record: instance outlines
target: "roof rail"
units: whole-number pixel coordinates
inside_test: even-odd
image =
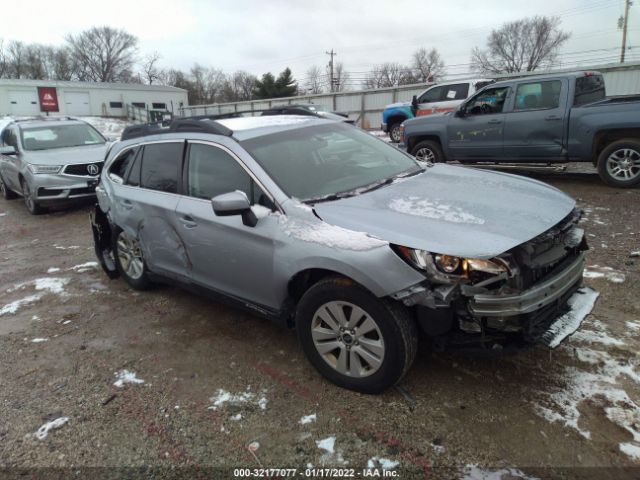
[[[16,123],[32,121],[62,121],[75,120],[79,120],[78,118],[69,116],[48,116],[38,115],[33,117],[23,118],[12,120]]]
[[[223,125],[209,118],[197,119],[187,118],[185,119],[174,119],[168,127],[163,127],[160,123],[131,125],[125,128],[121,136],[121,141],[152,135],[186,132],[197,133],[208,133],[226,136],[231,136],[234,132]]]

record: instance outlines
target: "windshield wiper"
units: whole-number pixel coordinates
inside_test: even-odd
[[[424,170],[420,168],[416,170],[399,174],[393,176],[380,181],[374,183],[369,186],[364,187],[364,189],[360,188],[358,193],[366,193],[380,188],[387,185],[391,184],[398,179],[402,178],[406,178],[423,172]]]

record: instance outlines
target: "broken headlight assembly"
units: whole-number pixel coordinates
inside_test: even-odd
[[[460,283],[482,284],[491,283],[495,280],[509,277],[511,272],[508,263],[502,258],[485,259],[467,258],[429,252],[397,245],[392,248],[397,254],[413,267],[425,273],[429,279],[436,282],[449,284]]]

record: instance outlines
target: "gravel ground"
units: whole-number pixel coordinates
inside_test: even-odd
[[[586,213],[583,221],[590,243],[586,284],[601,293],[595,308],[579,332],[553,352],[540,347],[502,359],[470,358],[421,349],[416,362],[400,387],[372,397],[340,389],[322,379],[305,359],[293,333],[251,315],[169,286],[137,294],[121,280],[111,281],[95,266],[87,205],[32,217],[20,201],[0,201],[0,468],[5,476],[28,473],[36,477],[136,477],[233,478],[233,467],[298,468],[298,476],[307,467],[343,467],[359,478],[366,466],[385,466],[402,478],[637,478],[640,471],[640,377],[637,372],[640,325],[640,258],[629,256],[640,249],[640,189],[620,190],[605,187],[594,174],[585,172],[535,176],[573,195]],[[69,418],[41,440],[34,434],[49,421]]]

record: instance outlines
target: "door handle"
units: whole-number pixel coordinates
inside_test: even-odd
[[[182,223],[185,228],[194,228],[198,225],[196,221],[189,215],[184,215],[179,217],[180,222]]]
[[[122,200],[121,203],[124,208],[128,210],[129,210],[133,208],[133,204],[131,201],[127,200]]]
[[[495,125],[503,123],[501,122],[503,121],[496,119],[494,119],[487,122],[490,125]]]
[[[544,117],[545,121],[558,121],[562,120],[562,118],[558,116],[554,115],[549,115],[551,116]]]

